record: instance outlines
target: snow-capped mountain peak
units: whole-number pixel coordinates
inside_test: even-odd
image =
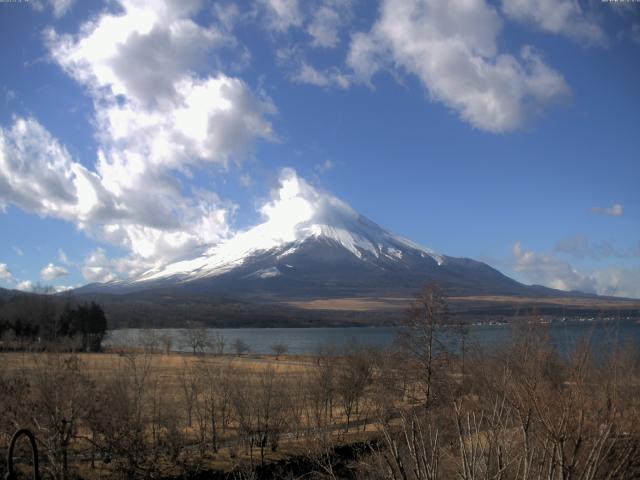
[[[238,233],[227,240],[209,248],[201,255],[192,259],[179,261],[147,272],[133,282],[147,282],[173,278],[181,282],[222,275],[248,263],[254,257],[268,252],[273,254],[274,262],[278,262],[293,254],[308,242],[319,241],[345,250],[360,260],[366,261],[384,258],[389,261],[401,262],[408,256],[430,257],[440,266],[444,261],[444,257],[431,250],[392,234],[353,210],[349,205],[335,197],[316,189],[300,178],[291,170],[284,170],[280,180],[280,188],[273,193],[272,200],[259,209],[266,221],[252,228]],[[256,278],[273,278],[279,275],[276,265],[258,268],[253,274]]]

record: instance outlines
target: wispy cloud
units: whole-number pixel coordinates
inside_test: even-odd
[[[567,291],[576,290],[591,293],[596,293],[596,285],[593,278],[580,272],[567,262],[551,254],[543,253],[537,253],[531,250],[526,250],[520,242],[516,242],[513,247],[514,265],[514,270],[519,273],[523,274],[530,282],[547,286],[558,289]]]
[[[624,215],[624,210],[622,204],[617,203],[609,207],[592,207],[591,212],[595,214],[599,214],[616,217],[620,217]]]
[[[323,174],[331,170],[335,167],[335,165],[330,159],[326,159],[326,160],[320,163],[314,165],[314,170],[319,174]]]
[[[7,281],[13,281],[15,280],[13,275],[6,263],[0,263],[0,279]]]
[[[298,0],[259,0],[259,3],[263,8],[265,12],[266,26],[273,30],[283,32],[293,27],[299,27],[303,24],[304,18]]]
[[[351,21],[353,4],[352,0],[325,0],[318,8],[314,9],[307,31],[312,39],[311,44],[313,47],[328,48],[334,48],[340,43],[340,32],[343,27]]]
[[[554,248],[555,252],[567,254],[579,259],[588,258],[599,260],[612,257],[621,258],[631,258],[640,257],[640,242],[633,246],[628,248],[620,248],[614,242],[608,241],[594,242],[584,235],[577,235],[565,238],[557,242]]]
[[[28,292],[32,292],[34,290],[35,286],[35,285],[32,281],[28,280],[25,280],[20,282],[16,285],[16,289],[22,291]]]
[[[77,0],[31,0],[30,2],[33,9],[37,11],[41,12],[45,10],[45,8],[50,8],[55,18],[59,18],[63,17],[71,8]]]
[[[515,20],[531,24],[542,30],[547,32],[566,36],[583,45],[585,44],[602,46],[607,44],[607,36],[602,28],[595,19],[590,17],[576,0],[502,0],[502,11],[509,17]]]
[[[291,75],[291,79],[297,83],[308,84],[323,88],[336,87],[343,89],[349,88],[351,81],[349,76],[345,74],[335,67],[324,70],[319,70],[304,61],[298,64],[297,68]]]
[[[58,254],[58,260],[65,265],[72,265],[72,263],[69,259],[66,253],[63,249],[59,249]]]
[[[336,66],[332,66],[324,69],[317,68],[307,61],[302,50],[294,47],[279,48],[276,54],[278,63],[288,70],[288,76],[291,81],[295,83],[310,85],[326,89],[335,88],[346,89],[350,87],[352,83],[352,78]]]
[[[577,268],[568,262],[551,253],[537,252],[525,249],[520,242],[516,242],[513,247],[513,270],[521,274],[528,282],[538,284],[565,291],[579,291],[604,295],[640,298],[640,268],[632,268],[608,267],[599,270],[595,269],[588,270]]]
[[[41,269],[40,273],[42,280],[49,281],[56,280],[60,278],[65,277],[69,274],[68,270],[63,267],[52,264],[54,263],[49,263],[48,265]]]

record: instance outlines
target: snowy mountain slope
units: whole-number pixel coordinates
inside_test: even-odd
[[[438,264],[442,264],[444,257],[428,249],[418,246],[407,240],[391,234],[367,219],[350,211],[342,211],[340,216],[334,213],[331,224],[321,222],[326,219],[312,218],[294,225],[294,240],[289,240],[288,235],[282,235],[278,225],[268,222],[241,233],[229,240],[211,248],[197,258],[174,263],[160,269],[147,272],[133,283],[148,282],[170,278],[183,282],[222,275],[240,267],[251,264],[254,259],[268,253],[274,257],[274,262],[286,265],[285,259],[293,255],[310,242],[322,241],[345,250],[356,259],[366,262],[374,262],[382,258],[403,264],[405,257],[419,256],[432,259]],[[256,275],[264,279],[266,272],[255,271]],[[276,275],[272,270],[268,277]]]
[[[350,296],[395,294],[411,295],[427,281],[436,281],[452,294],[520,294],[529,288],[507,277],[484,263],[445,256],[391,233],[355,211],[349,205],[330,195],[315,189],[292,173],[287,176],[285,171],[280,188],[260,211],[265,219],[263,223],[244,231],[190,259],[182,260],[146,272],[138,278],[101,285],[86,286],[84,291],[127,292],[161,288],[193,293],[286,298],[322,296]]]

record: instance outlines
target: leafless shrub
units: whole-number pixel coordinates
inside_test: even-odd
[[[92,396],[93,384],[83,373],[83,366],[77,355],[53,354],[46,357],[34,356],[35,368],[31,371],[32,393],[30,409],[35,413],[31,418],[38,438],[44,448],[42,449],[48,460],[46,467],[54,479],[69,479],[70,473],[68,458],[70,446],[77,435],[80,422],[86,417],[92,407],[93,400]]]
[[[243,355],[249,352],[249,346],[242,338],[238,338],[233,341],[232,346],[237,355]]]
[[[202,354],[210,347],[211,343],[208,331],[203,324],[195,322],[188,322],[185,326],[185,328],[180,331],[181,342],[184,347],[191,349],[193,354]]]
[[[153,385],[152,378],[151,359],[149,355],[132,354],[121,355],[112,376],[103,379],[97,388],[95,400],[100,407],[88,418],[88,425],[97,446],[105,458],[115,460],[116,468],[125,475],[133,478],[144,466],[144,462],[152,451],[149,444],[147,435],[150,419],[148,414],[149,406],[153,401],[151,385]]]
[[[366,389],[371,384],[373,369],[372,359],[366,349],[356,347],[352,347],[341,356],[336,379],[336,390],[341,401],[344,413],[346,417],[345,431],[349,431],[351,418],[353,413],[357,414]]]
[[[288,351],[288,347],[285,343],[277,342],[273,344],[272,343],[271,348],[272,350],[276,356],[276,360],[278,360],[280,356],[285,355]]]
[[[415,362],[415,370],[417,382],[421,389],[421,393],[425,406],[429,407],[432,400],[436,373],[435,363],[438,352],[443,350],[437,333],[446,325],[448,312],[447,305],[442,291],[438,285],[432,283],[427,285],[413,303],[409,312],[402,323],[402,327],[398,332],[398,339],[401,346],[411,361]]]

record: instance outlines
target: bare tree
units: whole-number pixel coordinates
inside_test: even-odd
[[[179,376],[180,391],[181,391],[183,402],[187,416],[187,425],[190,429],[192,425],[193,408],[198,394],[198,379],[193,364],[187,360],[184,360]]]
[[[54,354],[45,358],[38,356],[33,357],[36,366],[32,372],[33,388],[33,411],[37,412],[33,419],[40,440],[45,447],[45,452],[49,463],[52,476],[57,479],[67,479],[70,475],[68,459],[68,452],[73,441],[78,433],[79,424],[89,411],[91,404],[93,385],[83,373],[84,367],[76,355]]]
[[[197,373],[199,386],[198,389],[199,394],[196,406],[200,435],[200,444],[203,445],[208,441],[210,441],[214,451],[217,452],[221,427],[224,423],[229,400],[228,383],[224,381],[224,374],[221,366],[211,362],[199,362],[195,365]],[[227,370],[233,367],[226,366]]]
[[[203,324],[195,322],[187,322],[186,328],[182,329],[180,333],[183,346],[191,349],[194,355],[205,352],[210,345],[210,340],[208,332],[206,328]]]
[[[254,417],[256,421],[254,430],[260,450],[261,464],[264,464],[265,452],[265,448],[270,444],[271,450],[275,452],[277,450],[279,438],[285,423],[285,396],[281,393],[287,390],[282,377],[278,376],[272,368],[268,367],[258,377],[254,392],[254,406],[255,412]]]
[[[448,312],[447,304],[442,289],[437,285],[430,282],[412,304],[409,314],[402,322],[401,327],[398,332],[398,338],[401,346],[405,352],[416,365],[418,381],[421,387],[425,407],[429,406],[432,399],[434,375],[434,360],[438,350],[442,345],[437,337],[438,333],[446,323]]]
[[[145,328],[138,333],[138,342],[143,348],[146,352],[151,353],[155,353],[158,349],[160,345],[160,340],[158,336],[154,330],[150,328]]]
[[[344,354],[339,365],[337,376],[336,388],[342,402],[342,406],[346,417],[346,422],[345,431],[349,431],[352,414],[358,412],[359,403],[365,393],[365,390],[370,383],[372,378],[373,367],[371,358],[363,348],[356,347],[349,350]]]
[[[117,458],[116,467],[124,477],[133,478],[139,471],[150,452],[147,431],[149,424],[149,418],[147,414],[150,394],[154,391],[150,387],[153,375],[151,356],[147,354],[140,355],[133,353],[121,355],[111,374],[102,378],[95,394],[95,402],[99,407],[88,419],[87,427],[91,430],[96,445],[107,458],[113,457]]]
[[[311,406],[312,419],[309,423],[319,428],[323,427],[331,421],[333,413],[333,406],[336,393],[336,386],[337,354],[334,346],[322,346],[315,355],[314,369],[310,373],[307,380],[307,387],[309,399]]]
[[[249,346],[242,338],[238,338],[233,341],[232,346],[237,355],[242,355],[248,352],[249,350]]]
[[[218,331],[214,331],[210,336],[209,342],[214,354],[217,355],[223,355],[225,349],[226,343],[226,339],[223,334]]]
[[[273,344],[272,343],[271,348],[272,350],[276,356],[276,360],[280,360],[279,359],[280,356],[286,354],[288,350],[288,348],[287,344],[281,342],[277,342]]]
[[[435,425],[413,412],[407,414],[400,412],[398,421],[395,428],[385,421],[379,425],[383,442],[382,446],[373,448],[373,458],[377,460],[377,468],[385,472],[384,478],[396,480],[436,480],[440,478],[441,450],[439,431]]]
[[[165,354],[168,355],[171,353],[173,345],[173,337],[169,334],[165,333],[165,334],[160,335],[159,340]]]

